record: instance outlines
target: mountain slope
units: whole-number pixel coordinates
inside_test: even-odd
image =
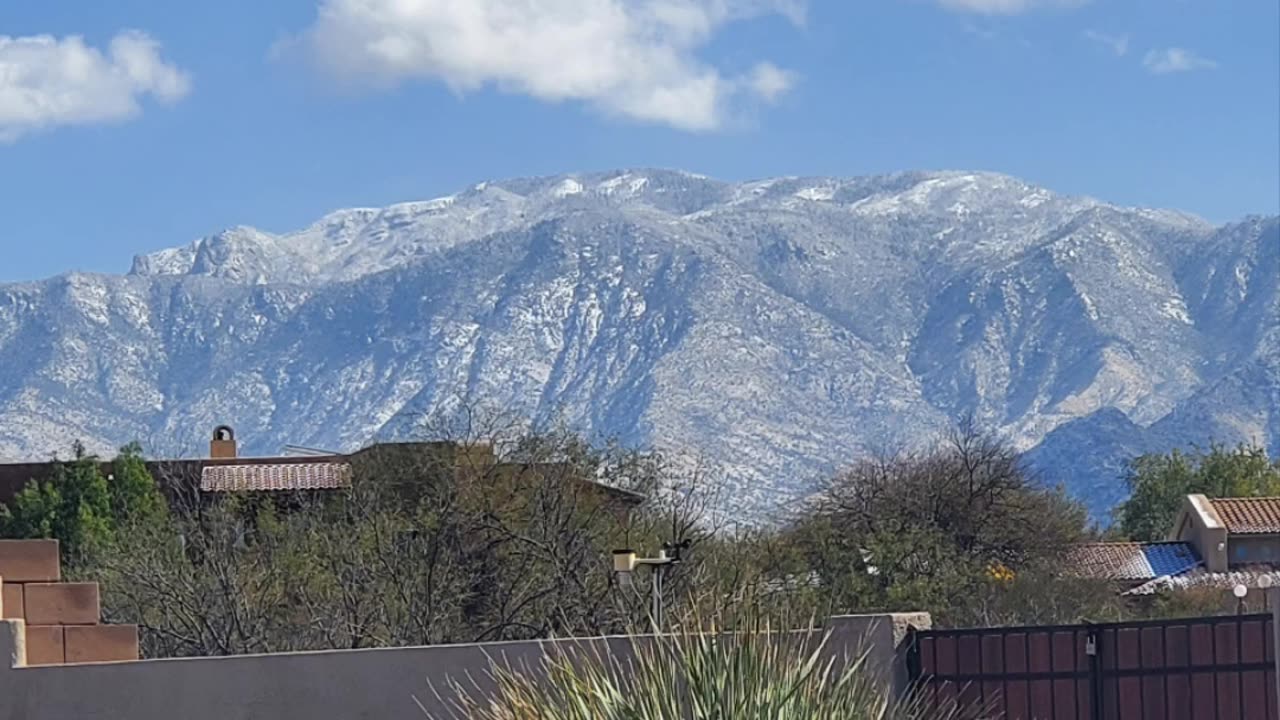
[[[867,450],[919,443],[957,416],[972,415],[1026,447],[1045,476],[1077,487],[1100,510],[1117,497],[1110,485],[1126,453],[1174,442],[1252,439],[1279,444],[1277,219],[1254,219],[1219,229],[1178,213],[1117,208],[1091,199],[1063,197],[1004,176],[979,173],[912,173],[866,178],[788,178],[732,184],[674,171],[633,171],[487,182],[438,200],[332,213],[303,231],[280,235],[239,227],[173,250],[137,257],[128,276],[72,275],[0,288],[0,458],[47,456],[80,437],[101,450],[138,437],[155,454],[198,454],[208,429],[221,421],[235,424],[251,452],[276,452],[284,443],[340,448],[421,432],[423,421],[477,403],[534,418],[562,418],[589,433],[696,453],[728,475],[743,506],[764,513]]]

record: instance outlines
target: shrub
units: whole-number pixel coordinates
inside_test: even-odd
[[[450,685],[451,719],[487,720],[901,720],[926,717],[907,703],[897,703],[887,687],[868,666],[866,653],[851,658],[838,656],[828,645],[829,635],[815,628],[786,632],[766,620],[748,620],[745,629],[723,633],[712,627],[705,632],[686,630],[664,636],[630,636],[627,657],[611,654],[600,645],[576,646],[579,651],[548,648],[536,673],[493,662],[489,673],[497,688],[492,694],[474,691],[456,682]]]

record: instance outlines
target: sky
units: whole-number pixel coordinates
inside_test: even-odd
[[[732,181],[783,175],[858,175],[905,170],[960,169],[1005,172],[1063,193],[1084,194],[1125,205],[1176,208],[1219,222],[1280,211],[1280,3],[1268,0],[276,0],[171,1],[167,0],[0,0],[0,282],[38,279],[67,271],[125,272],[133,255],[173,246],[240,224],[281,232],[301,228],[331,210],[437,197],[482,180],[630,167],[674,167]]]

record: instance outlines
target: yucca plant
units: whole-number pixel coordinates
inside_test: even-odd
[[[829,649],[829,634],[813,627],[799,631],[781,631],[767,620],[757,620],[729,633],[712,626],[700,632],[688,631],[652,636],[630,635],[621,652],[600,642],[548,644],[539,668],[514,668],[495,659],[488,671],[496,688],[489,693],[454,681],[448,689],[449,718],[479,720],[922,720],[926,716],[906,703],[897,702],[868,666],[866,652],[845,658]]]

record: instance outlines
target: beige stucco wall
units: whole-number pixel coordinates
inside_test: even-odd
[[[11,657],[19,666],[22,623],[0,623],[0,717],[27,720],[174,720],[340,720],[424,718],[415,698],[436,714],[445,712],[431,687],[445,689],[449,678],[473,677],[482,682],[491,657],[504,658],[514,666],[533,666],[543,654],[542,644],[529,642],[168,660],[53,667],[9,667]],[[901,616],[848,616],[832,619],[829,652],[852,657],[864,646],[871,652],[871,664],[896,684],[902,678],[897,647],[908,620]],[[624,656],[630,641],[623,637],[568,642],[593,645]],[[927,616],[910,621],[927,625]]]
[[[1227,531],[1214,511],[1211,502],[1203,495],[1186,495],[1176,524],[1174,534],[1170,539],[1184,541],[1192,543],[1203,560],[1207,569],[1212,572],[1224,572],[1228,570]]]

